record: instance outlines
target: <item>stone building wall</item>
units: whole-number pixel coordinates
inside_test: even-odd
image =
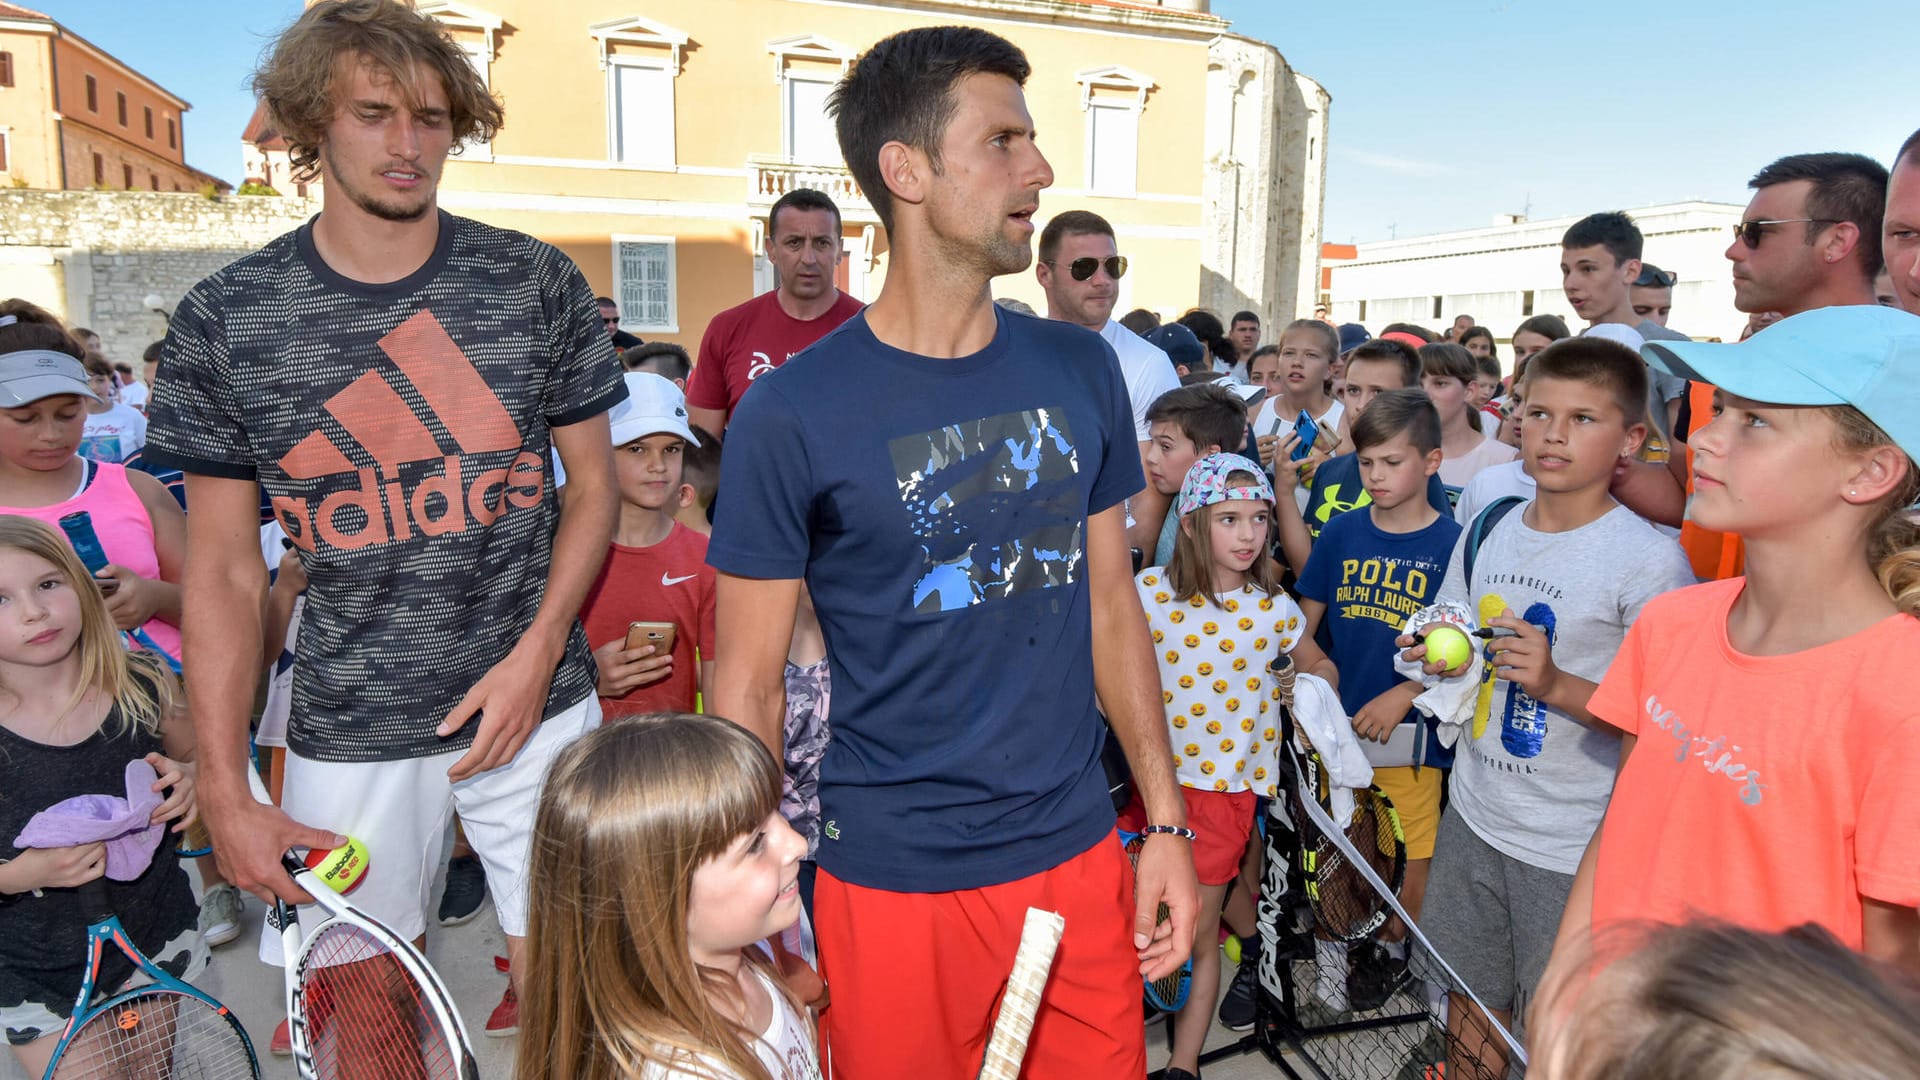
[[[189,288],[213,271],[299,225],[319,210],[319,201],[284,197],[225,197],[215,200],[196,193],[166,193],[0,189],[0,296],[25,298],[61,316],[71,325],[95,329],[110,360],[136,362],[145,346],[165,333],[163,317],[145,307],[145,297],[156,294],[170,312]]]

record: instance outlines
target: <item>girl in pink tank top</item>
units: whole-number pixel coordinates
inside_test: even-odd
[[[100,576],[118,581],[106,601],[118,627],[142,638],[177,662],[180,655],[180,590],[177,584],[185,552],[185,518],[174,499],[155,478],[114,464],[90,463],[76,453],[83,432],[89,391],[76,344],[50,315],[21,300],[0,301],[0,513],[36,518],[58,529],[61,516],[87,511],[110,565]]]

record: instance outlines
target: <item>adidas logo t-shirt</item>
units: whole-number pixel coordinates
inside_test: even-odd
[[[544,595],[558,513],[550,471],[550,428],[590,419],[625,397],[624,384],[592,292],[576,267],[559,251],[532,238],[441,213],[438,245],[427,263],[405,279],[375,286],[346,279],[327,267],[314,248],[311,223],[214,273],[186,296],[167,336],[163,379],[152,404],[147,457],[190,473],[257,480],[311,577],[295,672],[288,746],[306,758],[335,761],[401,759],[460,749],[472,741],[476,723],[443,740],[434,729],[468,691],[524,635]],[[543,714],[553,716],[594,692],[593,668],[586,638],[576,621]]]

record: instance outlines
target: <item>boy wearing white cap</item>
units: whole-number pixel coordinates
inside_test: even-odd
[[[630,372],[624,376],[629,397],[609,414],[621,511],[609,552],[581,613],[598,670],[597,690],[606,719],[655,711],[695,711],[696,695],[708,689],[714,664],[714,570],[706,564],[707,538],[674,520],[680,505],[684,448],[700,444],[690,429],[684,393],[671,381],[654,373]]]

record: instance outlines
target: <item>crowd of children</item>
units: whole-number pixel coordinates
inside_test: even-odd
[[[1900,690],[1899,666],[1920,642],[1920,528],[1904,511],[1920,497],[1911,404],[1897,388],[1920,375],[1916,318],[1892,310],[1841,307],[1798,314],[1738,345],[1661,342],[1639,355],[1602,335],[1573,339],[1556,320],[1531,319],[1514,333],[1519,368],[1497,403],[1520,454],[1480,430],[1471,354],[1461,345],[1373,339],[1345,352],[1339,401],[1328,398],[1332,328],[1297,322],[1249,365],[1269,394],[1250,427],[1244,396],[1207,380],[1169,392],[1150,407],[1146,479],[1174,504],[1136,582],[1153,642],[1201,889],[1192,994],[1174,1022],[1170,1078],[1197,1074],[1223,964],[1215,942],[1243,867],[1278,734],[1263,661],[1280,651],[1332,685],[1406,831],[1408,913],[1501,1022],[1521,1029],[1534,1008],[1555,1075],[1594,1075],[1596,1010],[1638,1010],[1624,988],[1684,979],[1711,957],[1782,953],[1830,979],[1846,949],[1920,968],[1920,851],[1898,812],[1902,779],[1920,763],[1920,725]],[[671,350],[628,356],[627,398],[609,418],[622,509],[608,558],[582,609],[609,721],[556,760],[536,825],[535,892],[521,1076],[813,1075],[818,1066],[805,1010],[764,945],[799,919],[807,814],[807,780],[737,728],[698,717],[718,654],[705,535],[717,439],[690,426]],[[112,396],[78,344],[44,311],[9,300],[0,332],[0,385],[10,417],[0,431],[0,601],[7,623],[0,718],[11,817],[106,781],[127,758],[148,757],[169,794],[154,822],[192,822],[192,748],[165,660],[177,657],[182,509],[153,476],[78,455],[91,410]],[[1678,542],[1609,493],[1650,432],[1648,367],[1718,387],[1712,417],[1687,432],[1695,469],[1690,521],[1745,539],[1747,576],[1699,585]],[[0,871],[10,933],[20,1001],[4,1015],[15,1032],[50,1031],[65,1007],[78,914],[56,891],[99,871],[101,846],[26,851]],[[144,915],[129,927],[174,971],[205,965],[183,865],[166,845],[142,877],[116,886]],[[1373,1008],[1423,970],[1398,919],[1352,950],[1342,1009]],[[1394,659],[1425,660],[1409,615],[1448,604],[1495,634],[1470,664],[1405,678]],[[282,542],[265,646],[281,682],[296,652],[302,560]],[[1583,990],[1572,970],[1593,957],[1592,930],[1708,917],[1730,927],[1661,931]],[[1498,1071],[1508,1052],[1453,1002],[1453,1067]],[[828,702],[822,654],[790,666],[823,677],[794,696],[816,771]],[[52,526],[86,511],[109,563],[91,574]],[[628,1000],[642,1024],[588,1035],[588,1000]],[[1243,1027],[1255,946],[1250,938],[1220,1019]],[[645,925],[631,971],[587,961]],[[1470,678],[1452,714],[1414,708],[1423,692]],[[1892,1007],[1911,1008],[1899,975],[1872,967]],[[274,744],[285,688],[270,695],[259,742]],[[1299,458],[1301,414],[1330,436]],[[49,1048],[37,1039],[16,1048],[31,1068]],[[1803,924],[1819,927],[1796,941],[1765,936]],[[1146,824],[1137,799],[1118,824]],[[576,898],[622,896],[613,909]],[[142,635],[129,653],[115,631]]]
[[[1111,824],[1192,844],[1187,898],[1164,843],[1139,865],[1176,910],[1177,931],[1130,925],[1082,971],[1162,971],[1191,946],[1193,989],[1172,1022],[1169,1080],[1197,1080],[1209,1028],[1253,1024],[1259,802],[1280,776],[1281,696],[1265,674],[1277,655],[1336,702],[1406,836],[1405,913],[1337,955],[1346,984],[1314,980],[1318,1008],[1357,1015],[1438,976],[1414,929],[1473,992],[1447,1001],[1447,1076],[1502,1076],[1511,1053],[1475,1010],[1520,1033],[1543,1076],[1744,1076],[1762,1060],[1793,1075],[1888,1075],[1911,1062],[1920,997],[1920,847],[1900,785],[1920,763],[1920,719],[1899,673],[1920,644],[1920,315],[1860,304],[1797,306],[1740,344],[1696,343],[1664,327],[1673,279],[1642,264],[1640,232],[1624,214],[1592,214],[1564,234],[1560,267],[1585,333],[1539,315],[1513,329],[1510,378],[1489,329],[1289,322],[1264,349],[1253,313],[1138,323],[1187,383],[1128,410],[1108,346],[1058,323],[993,308],[987,346],[946,358],[973,373],[1015,338],[1061,362],[1019,376],[1076,398],[1055,417],[1016,410],[892,443],[878,504],[834,493],[872,480],[862,459],[808,497],[834,448],[798,437],[835,384],[817,383],[775,414],[761,376],[791,394],[827,351],[900,365],[907,381],[947,377],[886,342],[889,318],[833,288],[840,211],[812,191],[774,206],[767,243],[782,289],[723,316],[693,359],[672,343],[628,343],[618,374],[597,331],[568,353],[577,401],[549,403],[576,433],[513,459],[502,486],[551,465],[561,505],[602,493],[599,456],[611,447],[611,542],[553,647],[583,653],[577,723],[584,730],[509,800],[529,828],[524,900],[513,981],[487,1033],[520,1033],[520,1078],[816,1078],[833,1070],[810,1011],[831,1001],[809,963],[815,875],[836,899],[843,997],[877,1013],[881,945],[932,957],[940,941],[873,942],[851,963],[853,922],[910,918],[904,894],[942,918],[1004,919],[996,888],[1110,915],[1135,903],[1133,887],[1097,894],[1120,861],[1116,842],[974,887],[926,867],[903,895],[813,868],[822,838],[841,839],[819,785],[838,722],[880,787],[930,783],[961,808],[985,801],[927,762],[927,732],[876,740],[870,715],[918,676],[885,666],[897,649],[933,662],[939,635],[847,640],[861,573],[882,573],[850,521],[912,487],[915,528],[1004,504],[987,480],[928,485],[937,467],[1005,452],[1007,476],[1084,506],[1073,535],[1010,542],[1013,566],[931,557],[913,588],[916,608],[964,611],[983,593],[1076,587],[1097,595],[1070,603],[1087,645],[1150,639],[1165,731],[1123,730],[1124,680],[1094,661],[1030,678],[1098,690],[1116,734],[1169,756],[1179,798],[1142,784]],[[170,972],[197,974],[240,897],[206,861],[201,919],[175,843],[115,872],[102,844],[26,848],[15,839],[36,811],[70,796],[121,790],[129,761],[152,768],[152,826],[183,833],[213,797],[180,688],[187,522],[179,474],[145,466],[148,394],[40,307],[0,302],[0,842],[0,1024],[22,1065],[42,1069],[80,978],[82,910],[71,890],[103,875],[129,934]],[[284,749],[310,610],[337,636],[341,594],[308,590],[330,566],[293,515],[265,513],[258,662],[268,685],[255,743]],[[767,566],[782,606],[758,637],[721,603],[725,566]],[[1132,590],[1088,553],[1125,555],[1119,517],[1144,478]],[[741,648],[783,673],[756,698],[715,678]],[[1476,635],[1465,663],[1429,658],[1422,636],[1436,618]],[[178,391],[155,398],[160,458],[184,461]],[[987,825],[914,833],[928,851],[976,854]],[[774,539],[762,548],[709,524],[729,500]],[[1742,223],[1737,250],[1750,257],[1776,226],[1834,224],[1815,215]],[[781,715],[767,728],[706,715],[727,694]],[[341,455],[317,429],[278,465],[292,472]],[[719,490],[723,437],[766,474]],[[207,379],[206,358],[170,338],[167,378]],[[1023,867],[1055,842],[1057,817],[1029,813]],[[572,334],[593,307],[577,272],[557,275],[580,303],[549,331]],[[1067,261],[1079,282],[1124,274],[1123,256]],[[1755,188],[1802,181],[1825,165],[1802,162],[1763,170]],[[428,881],[446,817],[421,799]],[[506,828],[470,820],[494,874]],[[1223,995],[1223,926],[1245,941]],[[579,447],[582,420],[604,418],[609,442]],[[971,1052],[985,1038],[983,1030],[940,1033]],[[948,1023],[964,1010],[918,986]],[[1031,809],[1013,792],[991,824]],[[818,554],[862,564],[817,574]],[[1111,986],[1061,991],[1109,1004]],[[751,426],[790,421],[789,442]]]

